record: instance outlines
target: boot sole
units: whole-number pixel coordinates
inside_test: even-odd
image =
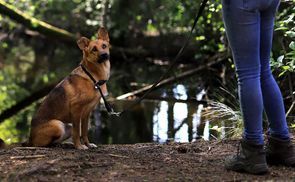
[[[230,170],[238,172],[244,172],[252,174],[259,175],[265,174],[269,172],[269,170],[266,164],[258,164],[250,166],[245,167],[243,164],[237,164],[237,165],[230,167],[226,167],[227,170]]]
[[[295,158],[292,157],[287,159],[279,159],[281,158],[274,156],[276,157],[270,157],[266,158],[267,164],[274,166],[282,166],[291,167],[295,167]],[[273,158],[277,160],[272,160]]]
[[[295,162],[291,162],[279,161],[280,162],[274,161],[276,162],[270,161],[272,162],[267,161],[267,163],[271,166],[280,166],[291,167],[295,167]]]
[[[265,174],[269,172],[269,170],[266,164],[258,164],[250,167],[246,167],[244,170],[249,173],[253,174],[257,174],[257,175],[261,174]]]

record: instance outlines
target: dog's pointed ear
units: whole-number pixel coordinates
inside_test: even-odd
[[[78,47],[82,50],[83,50],[87,47],[88,47],[90,40],[89,39],[85,37],[81,37],[77,42]]]
[[[109,36],[107,31],[104,27],[100,27],[102,28],[99,28],[98,33],[98,39],[100,39],[104,40],[108,42],[110,41],[109,38]]]

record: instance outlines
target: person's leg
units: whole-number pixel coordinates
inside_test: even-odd
[[[260,79],[260,14],[257,8],[254,8],[256,2],[252,0],[250,4],[245,4],[245,0],[223,0],[223,17],[227,35],[232,51],[237,73],[238,81],[240,104],[244,122],[244,139],[258,144],[263,144],[263,135],[262,122],[263,104]]]
[[[227,35],[232,51],[238,79],[240,105],[243,116],[244,126],[244,138],[241,142],[241,147],[238,154],[226,158],[225,163],[225,168],[229,170],[238,171],[243,171],[254,174],[266,173],[268,170],[264,151],[262,129],[262,122],[263,104],[260,79],[260,73],[261,69],[260,62],[260,14],[258,10],[258,3],[261,1],[253,0],[223,0],[223,17]]]
[[[279,4],[279,0],[274,0],[270,6],[266,9],[261,12],[261,45],[260,49],[261,65],[261,85],[263,97],[264,106],[269,122],[269,128],[270,135],[268,139],[266,150],[266,158],[268,164],[278,165],[291,166],[295,167],[295,149],[290,139],[288,128],[285,116],[285,112],[283,100],[280,90],[272,75],[270,67],[270,53],[272,45],[273,28],[274,24],[275,14],[277,8]]]
[[[268,118],[270,130],[269,129],[270,135],[281,139],[288,140],[289,136],[288,128],[285,115],[285,110],[282,96],[279,88],[271,72],[270,65],[270,54],[272,45],[273,31],[275,15],[277,8],[279,4],[279,0],[273,0],[271,5],[266,9],[261,12],[261,26],[260,30],[261,34],[260,47],[261,72],[261,85],[263,98],[264,108],[266,112]]]

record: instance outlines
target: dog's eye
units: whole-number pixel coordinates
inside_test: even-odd
[[[98,51],[96,47],[93,47],[92,52],[94,52]]]
[[[107,47],[106,43],[105,45],[104,43],[102,46],[103,49],[106,49]]]

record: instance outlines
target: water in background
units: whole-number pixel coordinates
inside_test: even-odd
[[[92,125],[90,137],[93,142],[98,143],[128,143],[151,142],[165,143],[170,141],[181,142],[192,142],[202,138],[208,140],[222,137],[222,135],[211,129],[210,123],[200,116],[204,107],[204,104],[198,101],[204,100],[206,94],[203,80],[200,75],[197,75],[184,81],[179,81],[172,85],[151,93],[159,99],[150,99],[144,100],[130,111],[126,112],[119,118],[112,116],[108,116],[106,111],[99,112],[98,108],[94,113],[92,119]],[[145,79],[156,80],[161,73],[152,67],[142,66],[137,65],[135,71],[135,75],[141,74],[141,80],[135,80],[138,82],[145,83]],[[135,101],[132,100],[120,100],[113,103],[116,111],[122,111]],[[124,81],[114,78],[113,83],[111,77],[109,91],[112,95],[116,94],[114,84],[124,83]],[[197,102],[182,102],[186,99],[194,100]],[[165,100],[160,98],[170,98]],[[128,88],[132,91],[135,89]],[[149,74],[150,70],[153,74]],[[180,99],[180,103],[176,101]],[[144,73],[144,68],[147,68]]]

